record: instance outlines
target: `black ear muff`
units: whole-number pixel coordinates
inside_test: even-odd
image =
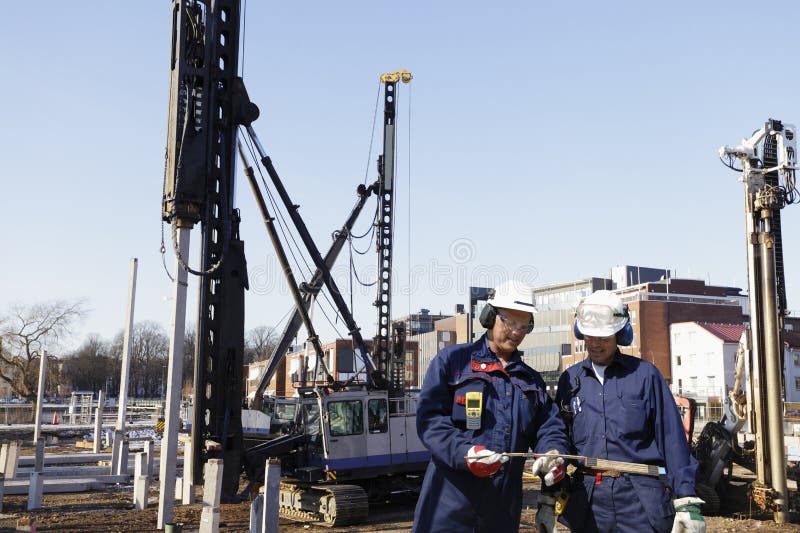
[[[496,319],[497,313],[496,309],[490,304],[486,304],[483,308],[479,317],[479,321],[482,326],[487,329],[491,329],[494,325]]]

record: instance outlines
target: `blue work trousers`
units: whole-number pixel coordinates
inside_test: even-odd
[[[586,476],[585,481],[591,500],[589,507],[590,511],[586,516],[586,521],[575,530],[587,533],[665,533],[671,530],[674,515],[669,495],[663,493],[663,485],[656,479],[643,476],[636,476],[636,484],[632,480],[632,476],[623,474],[619,477],[603,477],[598,485],[594,476]],[[572,493],[571,498],[585,498],[587,493]]]

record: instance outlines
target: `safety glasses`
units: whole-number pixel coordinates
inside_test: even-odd
[[[497,316],[501,321],[506,329],[509,331],[514,331],[521,332],[527,334],[531,332],[534,326],[533,319],[526,323],[518,322],[514,320],[503,315],[502,313],[498,312]]]

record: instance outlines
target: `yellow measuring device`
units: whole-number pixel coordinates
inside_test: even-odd
[[[482,405],[482,392],[473,391],[466,393],[466,428],[473,430],[480,429],[481,425]]]

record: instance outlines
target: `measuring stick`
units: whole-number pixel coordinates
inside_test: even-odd
[[[561,454],[529,453],[501,453],[502,456],[512,457],[537,458],[547,456],[553,456],[576,460],[580,464],[586,467],[601,470],[611,470],[623,473],[628,473],[646,475],[658,477],[666,473],[664,468],[656,465],[651,465],[595,458],[590,458],[585,456]]]

